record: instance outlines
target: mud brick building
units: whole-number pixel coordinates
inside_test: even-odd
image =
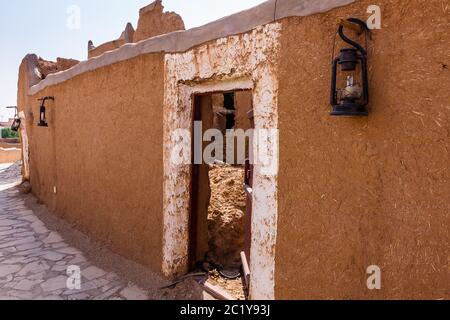
[[[279,129],[278,147],[271,149],[269,156],[274,160],[275,169],[268,172],[258,165],[253,166],[248,211],[246,245],[251,274],[250,299],[352,299],[449,298],[449,237],[450,189],[449,185],[450,43],[450,9],[446,1],[350,0],[270,0],[254,8],[187,31],[178,15],[164,13],[158,1],[141,12],[141,20],[136,31],[130,25],[118,40],[97,48],[90,44],[89,59],[42,78],[37,55],[26,55],[20,67],[18,104],[23,120],[21,131],[26,178],[30,180],[34,193],[57,215],[69,221],[94,238],[109,244],[118,253],[170,278],[186,273],[205,242],[205,221],[192,207],[192,198],[202,201],[192,186],[199,177],[191,165],[178,165],[169,161],[176,144],[173,134],[178,128],[192,129],[196,107],[206,111],[199,118],[210,116],[211,94],[222,93],[247,94],[241,107],[235,106],[242,119],[252,110],[254,128]],[[343,118],[330,116],[331,59],[339,20],[354,17],[366,21],[369,17],[367,7],[376,4],[382,9],[382,29],[372,30],[368,45],[368,76],[370,96],[369,117]],[[383,290],[368,290],[366,269],[375,264],[382,269]],[[47,127],[38,127],[40,99],[47,96],[56,98],[46,102]]]

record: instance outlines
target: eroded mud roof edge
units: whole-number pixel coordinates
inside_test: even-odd
[[[67,70],[49,75],[47,78],[37,83],[35,72],[31,71],[35,69],[35,55],[26,55],[28,65],[30,88],[28,94],[33,95],[47,87],[64,82],[76,76],[111,64],[130,59],[143,54],[162,52],[171,53],[184,52],[194,47],[210,41],[251,31],[259,26],[274,22],[284,18],[298,16],[307,16],[328,11],[343,6],[350,4],[358,0],[269,0],[257,6],[220,19],[202,26],[184,31],[179,31],[151,38],[135,43],[126,44],[115,50],[107,52],[97,57],[86,60]]]

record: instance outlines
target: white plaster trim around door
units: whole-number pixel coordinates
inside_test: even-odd
[[[185,145],[186,153],[191,151],[191,135],[185,139],[173,134],[180,128],[192,133],[192,104],[193,94],[200,93],[246,89],[251,89],[253,93],[255,129],[278,130],[278,90],[277,65],[279,56],[281,27],[281,23],[273,23],[257,28],[249,33],[216,40],[184,53],[165,54],[164,138],[164,200],[163,264],[162,269],[164,274],[169,277],[188,272],[190,184],[191,177],[190,164],[179,164],[172,162],[172,153],[181,143]],[[277,231],[278,201],[277,191],[278,181],[278,134],[274,139],[269,155],[274,164],[269,171],[260,164],[256,163],[254,168],[251,264],[251,278],[250,299],[269,300],[275,298],[275,250]]]

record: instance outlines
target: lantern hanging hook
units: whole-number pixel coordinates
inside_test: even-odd
[[[358,43],[354,41],[347,37],[344,33],[344,27],[347,26],[355,30],[359,29],[358,33],[366,33],[366,48],[367,46],[367,35],[370,31],[370,30],[365,22],[359,19],[355,18],[347,18],[349,19],[340,21],[338,33],[341,39],[345,42],[349,44],[359,51],[365,56],[367,56],[367,50]]]
[[[38,100],[38,101],[42,101],[42,103],[40,107],[40,122],[39,120],[38,126],[43,127],[48,127],[48,125],[46,121],[46,110],[45,103],[47,100],[51,100],[53,101],[56,99],[52,96],[46,96],[46,97],[39,99]]]
[[[5,108],[10,109],[14,109],[15,111],[14,120],[11,126],[11,130],[17,132],[19,129],[21,124],[21,120],[19,115],[18,112],[18,107],[16,106],[8,106]]]
[[[43,98],[38,99],[38,101],[42,101],[42,106],[44,106],[46,101],[49,100],[55,101],[54,100],[56,99],[52,96],[48,96]]]

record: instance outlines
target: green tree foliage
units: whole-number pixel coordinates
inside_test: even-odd
[[[2,128],[1,131],[1,138],[19,138],[19,136],[18,132],[15,132],[13,131],[9,128]]]

